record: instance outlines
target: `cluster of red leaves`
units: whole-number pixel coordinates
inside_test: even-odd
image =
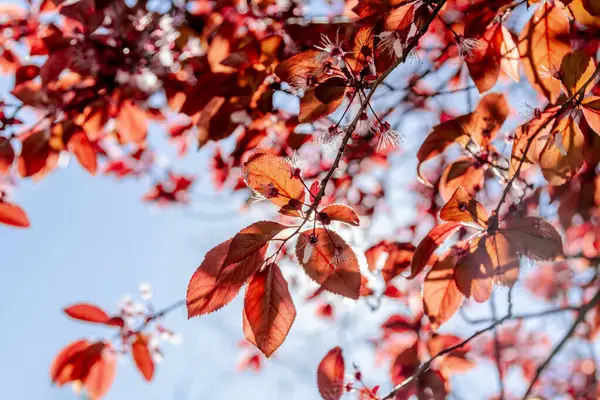
[[[409,319],[395,314],[382,325],[384,346],[396,336],[416,332],[418,339],[393,352],[391,379],[397,385],[419,372],[421,378],[405,389],[409,395],[441,397],[449,393],[448,372],[471,368],[467,345],[439,359],[437,364],[420,372],[420,364],[462,340],[452,335],[434,333],[457,312],[465,298],[486,302],[496,284],[512,287],[520,276],[523,259],[548,262],[569,254],[596,263],[599,251],[597,209],[600,205],[597,166],[600,161],[600,90],[597,84],[600,8],[591,0],[536,1],[388,0],[344,1],[346,20],[326,24],[305,22],[302,2],[183,1],[161,13],[147,11],[145,3],[120,0],[43,0],[28,8],[0,6],[0,67],[15,77],[11,95],[19,104],[0,103],[0,177],[40,179],[58,167],[60,158],[71,154],[92,176],[99,171],[116,177],[163,176],[143,199],[160,204],[189,203],[194,177],[160,169],[148,132],[153,124],[164,128],[182,156],[193,141],[199,148],[235,135],[233,149],[227,152],[216,146],[210,167],[216,187],[247,188],[276,206],[283,221],[258,221],[210,250],[189,283],[186,301],[189,317],[210,313],[228,304],[247,283],[243,315],[244,337],[268,357],[284,342],[297,313],[280,266],[285,256],[298,262],[306,274],[319,285],[311,299],[326,291],[351,299],[375,295],[404,301],[407,294],[392,281],[404,272],[411,281],[425,274],[422,294],[423,310]],[[427,204],[417,212],[412,230],[426,226],[421,217],[434,216],[436,224],[419,244],[378,238],[365,254],[370,272],[381,276],[386,286],[375,294],[359,269],[358,255],[333,227],[339,222],[358,227],[360,216],[373,216],[387,193],[382,179],[372,177],[373,166],[386,168],[392,145],[399,137],[386,119],[397,110],[434,111],[430,99],[443,93],[425,86],[424,77],[454,67],[459,64],[446,84],[449,89],[467,90],[467,75],[483,98],[471,112],[455,117],[441,109],[439,123],[425,139],[417,153],[419,178],[429,187],[417,189]],[[79,382],[94,398],[104,395],[114,374],[114,349],[110,342],[77,341],[63,350],[51,368],[54,383]],[[507,139],[513,144],[508,156],[499,144],[500,131],[512,112],[503,93],[487,93],[507,78],[520,83],[523,69],[527,83],[549,103],[533,112]],[[127,327],[122,316],[111,317],[91,306],[78,306],[67,311],[73,317],[114,327],[146,380],[154,373],[146,335]],[[403,96],[382,112],[371,95],[398,64],[404,62],[409,54],[425,55],[432,69],[410,75]],[[564,259],[559,270],[539,269],[533,277],[545,282],[544,289],[528,283],[535,295],[567,303],[570,288],[593,288],[596,280],[578,286],[572,280],[572,267]],[[344,383],[344,364],[341,348],[334,348],[319,366],[318,385],[324,399],[337,399],[362,379]],[[0,193],[0,224],[29,227],[28,216],[2,189]],[[543,193],[558,206],[558,224],[568,232],[565,249],[556,226],[538,216]],[[536,8],[521,32],[511,31],[510,14],[523,5]],[[275,95],[300,96],[298,116],[278,107]],[[304,150],[313,157],[304,169],[282,158]],[[535,192],[524,176],[539,169],[545,180]],[[503,362],[521,364],[528,379],[537,360],[514,358]],[[260,369],[262,355],[252,352],[240,367]],[[342,142],[334,162],[328,159],[323,145]],[[361,385],[361,398],[378,399],[377,389]],[[23,109],[33,112],[37,121],[28,125],[18,113]],[[418,40],[426,34],[440,48],[424,48]],[[367,190],[356,182],[361,174],[376,182]],[[317,313],[328,318],[333,315],[333,306],[326,302]],[[515,339],[500,333],[500,345],[517,346]],[[592,327],[600,327],[600,308],[594,307]],[[463,154],[447,163],[452,144]],[[492,359],[498,339],[482,353]],[[496,180],[506,185],[500,196],[493,191]],[[423,170],[435,158],[438,172]],[[454,234],[461,233],[458,242],[449,242]],[[356,102],[361,103],[357,115],[352,115]],[[308,125],[312,135],[299,133]],[[484,200],[497,199],[494,208]]]
[[[61,349],[54,359],[50,368],[51,381],[58,386],[71,383],[76,391],[83,388],[88,396],[92,399],[98,399],[104,396],[111,386],[116,374],[116,364],[119,354],[130,354],[135,366],[146,381],[152,381],[155,370],[155,363],[154,358],[161,355],[160,349],[151,342],[153,336],[174,337],[174,333],[158,323],[154,324],[152,332],[150,325],[162,316],[162,312],[153,312],[151,306],[144,308],[128,299],[116,315],[111,315],[93,304],[83,303],[74,304],[64,309],[65,314],[74,319],[117,329],[112,339],[93,341],[82,339],[74,341]]]
[[[347,243],[328,226],[337,221],[357,226],[359,222],[357,214],[349,207],[339,204],[328,205],[317,211],[313,219],[313,228],[301,232],[302,227],[309,219],[311,206],[305,203],[308,187],[303,180],[300,170],[284,159],[267,153],[255,153],[244,163],[243,174],[248,186],[279,208],[280,213],[288,217],[303,218],[300,225],[286,225],[273,221],[261,221],[244,228],[231,239],[218,245],[207,253],[204,260],[189,282],[186,300],[189,317],[207,314],[217,310],[226,305],[235,297],[244,285],[248,283],[244,299],[243,325],[245,338],[252,343],[268,357],[283,343],[296,316],[296,311],[288,288],[288,284],[276,262],[285,244],[297,235],[296,254],[299,262],[308,276],[320,285],[321,289],[353,299],[359,298],[362,280],[356,255]],[[282,243],[273,254],[267,257],[269,245]],[[314,184],[310,196],[314,195]]]

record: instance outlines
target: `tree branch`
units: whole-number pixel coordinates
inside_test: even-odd
[[[524,400],[529,396],[537,382],[546,368],[548,367],[553,359],[560,351],[563,347],[574,334],[577,328],[584,320],[587,313],[598,304],[600,303],[600,290],[599,289],[591,301],[583,305],[578,311],[577,317],[567,332],[545,360],[537,369],[534,377],[531,381],[528,388],[523,397]]]

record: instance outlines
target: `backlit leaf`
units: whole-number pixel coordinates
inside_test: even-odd
[[[359,226],[360,222],[358,214],[350,207],[342,204],[334,204],[324,207],[319,213],[319,215],[324,214],[329,221],[340,221],[355,226]],[[322,218],[321,221],[325,224]]]
[[[64,312],[72,318],[88,322],[104,324],[113,326],[122,327],[124,324],[123,320],[119,317],[112,318],[102,309],[92,304],[84,303],[78,303],[65,308]]]
[[[549,134],[543,135],[538,135],[534,140],[535,153],[545,178],[552,185],[560,185],[568,181],[577,171],[582,166],[584,159],[583,151],[585,143],[584,136],[577,123],[576,124],[571,116],[560,119],[552,129]]]
[[[494,273],[490,257],[487,252],[485,239],[478,238],[470,243],[468,254],[458,261],[454,271],[454,279],[458,288],[466,297],[471,298],[478,302],[483,302],[490,298],[492,289]]]
[[[224,262],[224,266],[239,262],[255,252],[259,250],[278,234],[288,227],[273,221],[259,221],[243,229],[233,237],[227,256]]]
[[[381,270],[381,275],[385,282],[388,282],[410,267],[413,256],[416,249],[411,243],[406,243],[398,242],[396,243],[390,243],[386,249],[388,256]]]
[[[63,348],[55,358],[50,368],[50,374],[52,382],[59,386],[63,385],[70,382],[81,382],[91,398],[95,399],[103,397],[108,391],[114,379],[116,371],[116,357],[109,344],[102,342],[97,342],[91,343],[86,340],[79,340]]]
[[[423,295],[424,311],[431,321],[432,329],[436,330],[453,316],[459,308],[464,298],[463,294],[460,292],[454,280],[454,270],[457,260],[456,256],[451,252],[445,257],[437,262],[426,276],[423,286]]]
[[[149,346],[149,341],[147,336],[142,333],[138,333],[135,338],[134,342],[132,344],[132,356],[136,366],[141,373],[145,380],[151,381],[154,373],[154,362],[148,346]]]
[[[470,158],[466,157],[458,160],[448,165],[444,170],[440,179],[439,186],[439,191],[444,201],[448,201],[456,191],[459,186],[464,188],[472,197],[483,187],[484,181],[484,176],[485,170]]]
[[[252,155],[246,162],[243,167],[243,176],[248,186],[261,195],[268,199],[277,206],[282,207],[288,204],[291,198],[303,203],[305,195],[305,189],[300,179],[294,175],[294,167],[288,162],[281,157],[275,156],[271,154],[258,152]]]
[[[478,225],[483,228],[487,228],[488,213],[484,206],[478,202],[468,193],[466,189],[461,186],[457,188],[455,192],[449,200],[440,211],[440,218],[446,221],[455,222],[460,222],[474,224]]]
[[[582,104],[583,112],[585,118],[590,127],[596,132],[596,134],[600,135],[600,97],[595,96],[591,96],[583,100]]]
[[[542,218],[534,217],[527,217],[518,219],[510,219],[503,221],[500,232],[504,234],[509,241],[519,250],[520,254],[532,259],[540,261],[549,261],[555,259],[563,254],[563,247],[561,237],[554,227]]]
[[[354,299],[358,299],[361,283],[361,276],[356,255],[347,243],[335,232],[321,228],[316,228],[313,233],[312,229],[303,232],[299,235],[296,247],[296,255],[300,263],[309,277],[319,284],[326,290]]]
[[[262,265],[266,250],[266,246],[253,253],[241,262],[225,266],[224,265],[232,240],[231,239],[218,245],[207,253],[204,260],[192,277],[188,285],[186,299],[188,318],[213,312],[228,304],[238,293],[241,288],[247,281]]]
[[[568,95],[573,95],[583,89],[585,84],[590,80],[594,73],[595,67],[593,59],[582,51],[580,50],[564,55],[560,68],[560,79]],[[592,88],[593,84],[589,84],[584,91],[585,94]]]
[[[485,31],[483,37],[479,38],[480,46],[474,50],[472,55],[466,58],[466,62],[471,76],[479,92],[482,93],[490,89],[495,85],[500,73],[502,54],[503,36],[501,24],[495,24]]]
[[[244,300],[243,324],[245,337],[268,357],[283,343],[295,319],[296,311],[288,289],[288,285],[279,268],[276,264],[271,264],[255,274],[249,283]]]
[[[343,394],[344,386],[344,377],[345,371],[344,360],[341,347],[335,347],[328,352],[319,364],[317,372],[317,381],[319,392],[324,400],[339,400]]]
[[[443,242],[453,234],[459,230],[462,225],[458,222],[447,222],[438,225],[431,229],[425,238],[420,242],[415,251],[411,265],[411,273],[410,278],[413,278],[417,275],[424,269],[426,265],[431,265],[431,258],[434,253]]]
[[[344,79],[340,77],[334,77],[320,84],[316,87],[307,89],[304,94],[300,102],[300,112],[298,118],[299,122],[303,123],[312,122],[333,113],[340,105],[343,101],[346,88]]]
[[[132,100],[124,100],[120,106],[118,115],[116,119],[116,129],[121,139],[125,143],[133,143],[140,144],[144,142],[146,138],[148,129],[148,119],[144,110],[139,107]]]
[[[13,148],[9,140],[4,137],[0,137],[0,176],[8,173],[12,166],[15,158],[15,153]]]
[[[521,33],[519,44],[519,51],[522,57],[525,73],[532,86],[555,104],[561,91],[560,82],[552,77],[554,71],[558,71],[564,55],[571,51],[569,33],[569,22],[564,12],[556,5],[545,1],[536,11]]]
[[[0,200],[0,223],[16,227],[29,227],[30,225],[29,219],[23,209],[17,205]]]
[[[84,131],[77,131],[70,139],[68,143],[68,148],[77,158],[82,167],[83,167],[93,175],[95,175],[97,168],[97,154],[93,144],[88,138]]]
[[[500,47],[502,59],[500,63],[502,70],[512,79],[516,82],[520,82],[519,67],[519,58],[520,60],[519,48],[510,32],[506,27],[502,26],[502,42]]]

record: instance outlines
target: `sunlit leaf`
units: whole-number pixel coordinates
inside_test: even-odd
[[[339,400],[343,394],[344,384],[344,375],[345,371],[344,360],[341,347],[335,347],[328,352],[319,364],[317,371],[317,381],[319,392],[324,400]]]
[[[288,289],[288,285],[279,268],[276,264],[270,264],[262,270],[255,274],[249,283],[244,300],[243,324],[245,337],[268,357],[283,343],[295,319],[296,311]]]

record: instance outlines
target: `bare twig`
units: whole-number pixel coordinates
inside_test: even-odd
[[[545,360],[537,369],[533,379],[531,381],[528,388],[523,397],[524,400],[529,396],[537,382],[546,368],[547,368],[553,359],[560,351],[563,347],[574,334],[577,328],[584,320],[588,312],[598,304],[600,303],[600,289],[591,300],[591,301],[583,305],[578,311],[577,317],[567,332]]]

